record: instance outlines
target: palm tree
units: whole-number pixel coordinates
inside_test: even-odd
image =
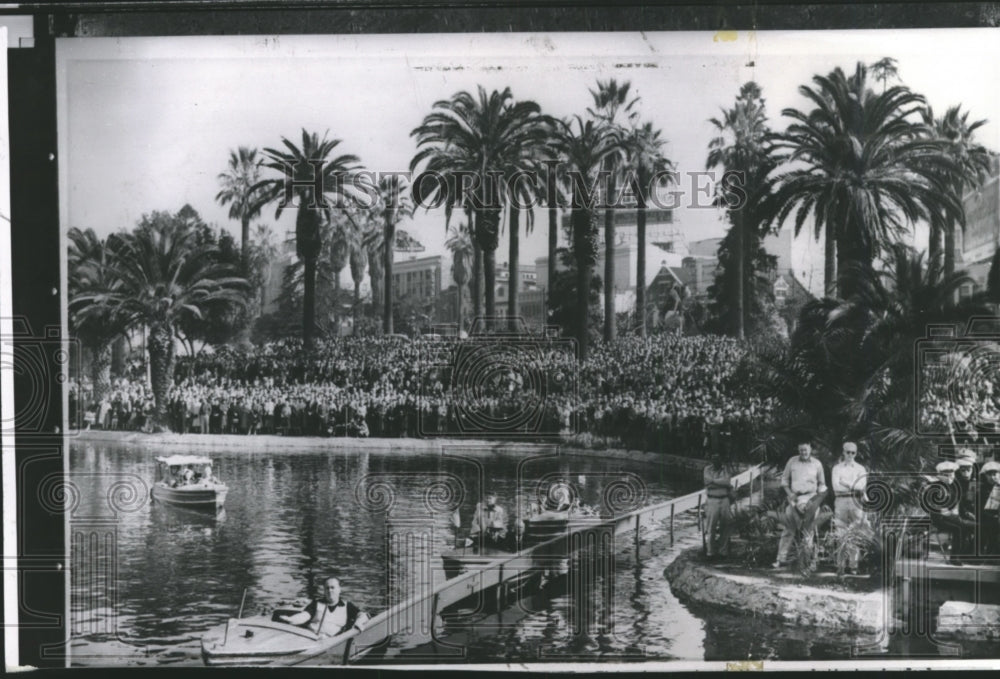
[[[654,128],[650,121],[634,129],[628,141],[629,149],[630,168],[635,172],[638,187],[636,220],[637,228],[637,261],[636,316],[639,321],[639,333],[644,339],[647,335],[646,301],[646,212],[649,199],[655,188],[652,184],[655,176],[666,176],[668,181],[674,181],[674,176],[669,174],[659,174],[673,169],[673,163],[663,155],[663,147],[666,142],[662,139],[660,130]]]
[[[728,213],[734,230],[735,251],[732,256],[735,261],[735,307],[737,337],[742,340],[745,336],[746,312],[746,278],[754,278],[755,272],[748,270],[748,252],[756,252],[761,235],[758,215],[756,209],[764,179],[773,167],[765,145],[765,140],[769,134],[761,88],[752,80],[743,85],[733,107],[724,111],[721,119],[715,117],[710,120],[718,135],[709,142],[708,169],[720,167],[727,173],[740,173],[743,178],[742,189],[747,193],[745,205],[731,205]]]
[[[604,292],[604,342],[614,341],[617,331],[614,300],[615,264],[614,254],[615,246],[615,216],[613,203],[616,198],[617,181],[627,165],[628,145],[622,144],[620,150],[605,157],[602,169],[608,173],[606,203],[604,218],[605,253]],[[594,105],[593,109],[588,108],[588,114],[605,128],[605,132],[623,141],[637,122],[639,97],[630,97],[630,82],[626,81],[621,85],[613,78],[605,82],[598,81],[598,90],[590,90]]]
[[[88,304],[81,306],[75,301],[83,294],[117,290],[121,284],[110,264],[116,247],[120,244],[120,237],[114,234],[106,240],[101,240],[92,229],[81,230],[74,227],[68,231],[69,244],[68,257],[69,320],[73,335],[91,354],[91,378],[94,401],[99,402],[110,388],[110,374],[113,342],[129,328],[107,306],[87,311]]]
[[[393,258],[395,247],[397,225],[404,218],[412,215],[414,207],[408,196],[405,183],[399,175],[388,175],[381,178],[378,185],[379,195],[380,215],[383,226],[383,264],[384,286],[383,334],[393,334]]]
[[[179,325],[186,321],[201,320],[213,305],[242,305],[246,303],[247,280],[237,275],[233,267],[220,263],[217,247],[199,244],[197,231],[184,222],[169,215],[154,213],[130,234],[122,234],[109,262],[111,274],[120,283],[113,287],[92,287],[80,291],[70,302],[83,322],[107,318],[117,319],[127,327],[148,327],[147,346],[155,405],[153,416],[155,424],[164,425],[167,393],[173,377],[174,359],[174,343]]]
[[[965,228],[965,217],[963,199],[966,192],[977,186],[988,173],[990,165],[990,155],[987,149],[974,141],[974,132],[987,123],[986,119],[968,123],[969,112],[962,112],[960,105],[949,108],[943,117],[936,119],[930,106],[924,110],[924,123],[933,130],[936,137],[944,146],[944,151],[952,161],[951,171],[941,179],[948,187],[960,210],[959,215],[940,210],[932,213],[930,223],[929,256],[932,260],[940,256],[942,235],[944,238],[944,269],[947,276],[955,272],[955,245],[956,227]]]
[[[941,152],[942,146],[917,119],[926,103],[923,97],[902,86],[892,86],[879,95],[868,87],[868,69],[860,62],[850,78],[839,67],[828,75],[813,77],[815,87],[801,86],[798,91],[814,105],[809,112],[788,108],[782,113],[793,121],[776,142],[784,161],[799,166],[775,177],[773,195],[767,202],[766,210],[779,225],[795,209],[795,234],[811,213],[815,218],[815,236],[825,233],[825,281],[827,296],[836,295],[837,269],[847,261],[857,261],[869,266],[880,251],[900,238],[908,225],[937,211],[958,216],[961,207],[948,190],[943,176],[954,166]]]
[[[510,88],[489,93],[480,85],[477,97],[466,91],[457,92],[451,99],[435,102],[432,111],[410,135],[417,138],[418,150],[411,163],[411,170],[425,163],[436,162],[440,171],[446,163],[449,171],[472,173],[478,179],[478,188],[473,203],[475,215],[474,238],[482,249],[486,315],[489,319],[495,317],[495,253],[498,243],[500,217],[504,202],[504,193],[500,178],[512,154],[544,137],[543,127],[544,119],[537,104],[529,101],[515,103]]]
[[[340,331],[340,308],[341,303],[340,282],[341,271],[347,266],[350,253],[350,242],[349,233],[351,226],[350,220],[344,214],[338,214],[330,224],[330,235],[327,241],[328,245],[328,254],[327,259],[333,276],[334,296],[334,320],[338,336]]]
[[[458,331],[460,336],[463,327],[462,308],[463,303],[462,292],[463,286],[467,284],[470,274],[471,262],[473,255],[473,243],[469,233],[470,229],[467,224],[459,224],[458,226],[450,229],[451,236],[446,240],[446,245],[452,256],[452,277],[457,287],[457,319]]]
[[[361,225],[361,220],[354,220],[344,232],[348,242],[348,261],[354,288],[353,317],[353,334],[357,336],[360,318],[361,304],[360,286],[364,279],[365,272],[368,265],[368,252],[366,240],[366,232]]]
[[[576,286],[578,313],[577,339],[580,361],[585,361],[589,355],[589,309],[588,296],[597,250],[597,217],[594,202],[596,192],[594,182],[607,156],[620,152],[623,142],[618,136],[610,133],[607,128],[590,120],[586,121],[575,115],[571,122],[561,121],[556,125],[557,133],[552,142],[553,149],[560,155],[567,169],[571,172],[571,207],[572,255],[575,260],[577,277]]]
[[[379,308],[383,306],[385,291],[383,287],[385,282],[384,273],[385,252],[386,244],[383,225],[369,213],[361,223],[363,230],[363,245],[367,252],[367,258],[372,299],[371,316],[377,317]]]
[[[275,219],[279,218],[284,208],[291,204],[291,196],[285,195],[286,174],[293,179],[292,189],[299,201],[296,222],[296,251],[304,266],[303,327],[303,345],[307,352],[312,349],[315,330],[315,298],[316,262],[322,250],[321,228],[324,212],[328,214],[337,205],[326,200],[326,196],[335,196],[337,204],[350,197],[342,180],[343,175],[357,168],[358,158],[349,154],[332,156],[341,141],[336,139],[330,140],[302,129],[301,149],[283,136],[284,150],[264,148],[267,160],[263,165],[278,172],[278,176],[262,180],[258,185],[266,202],[280,201],[276,208]]]
[[[896,60],[890,57],[885,57],[869,66],[872,72],[873,78],[883,84],[883,93],[887,87],[887,82],[891,79],[898,79],[899,74]]]
[[[264,204],[261,199],[261,194],[258,184],[260,180],[260,168],[263,161],[257,157],[257,149],[240,146],[237,151],[231,151],[227,171],[218,175],[222,188],[214,199],[224,206],[230,204],[229,218],[241,220],[241,250],[244,263],[248,262],[250,242],[250,224],[253,219],[259,216]]]

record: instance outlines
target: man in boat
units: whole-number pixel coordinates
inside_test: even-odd
[[[811,442],[804,441],[797,444],[798,455],[788,461],[783,471],[781,484],[788,498],[788,503],[780,518],[784,528],[779,543],[777,559],[772,568],[782,568],[787,561],[792,546],[802,539],[797,548],[804,550],[812,550],[819,509],[827,493],[822,463],[812,456]]]
[[[980,471],[981,480],[978,496],[982,509],[978,533],[980,537],[980,555],[987,555],[994,556],[1000,553],[1000,462],[988,461],[982,467]]]
[[[925,491],[932,506],[929,512],[932,524],[939,531],[948,533],[951,537],[952,547],[949,562],[958,565],[963,565],[962,556],[968,554],[968,544],[976,529],[976,522],[961,515],[960,507],[961,499],[961,490],[955,478],[959,465],[953,461],[945,460],[936,465],[937,478],[931,479]]]
[[[703,479],[706,487],[705,526],[705,553],[708,558],[728,556],[731,523],[730,518],[733,493],[730,468],[725,463],[725,455],[719,450],[712,454],[710,464],[703,470]]]
[[[340,579],[336,577],[329,577],[325,582],[325,600],[312,600],[303,611],[289,615],[277,615],[278,621],[310,629],[320,636],[334,637],[344,633],[354,628],[360,631],[364,629],[369,619],[369,615],[352,603],[342,600]]]
[[[490,492],[485,495],[485,503],[481,503],[477,506],[470,530],[470,539],[482,533],[488,545],[497,547],[502,546],[507,536],[507,514],[503,507],[497,504],[497,498],[496,493]]]
[[[841,460],[833,468],[831,474],[831,483],[835,497],[835,508],[833,520],[833,526],[838,535],[838,543],[842,544],[846,539],[846,532],[850,526],[867,521],[861,502],[865,495],[867,480],[867,471],[862,465],[856,462],[857,444],[851,441],[843,442]],[[857,573],[860,551],[856,544],[847,547],[847,569],[852,575]]]

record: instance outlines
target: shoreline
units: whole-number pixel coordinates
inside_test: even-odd
[[[668,453],[612,448],[587,448],[571,442],[557,441],[545,443],[511,440],[436,438],[373,438],[284,436],[270,435],[147,433],[127,431],[87,430],[81,431],[71,430],[66,436],[67,443],[110,443],[152,447],[227,450],[239,448],[250,454],[265,452],[405,452],[443,455],[450,451],[507,452],[513,450],[538,454],[555,453],[610,459],[625,459],[676,468],[700,477],[707,460]]]

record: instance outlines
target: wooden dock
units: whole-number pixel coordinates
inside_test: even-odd
[[[569,531],[564,534],[443,582],[424,593],[418,593],[373,617],[364,630],[355,635],[332,651],[343,656],[336,658],[329,657],[330,648],[313,656],[296,656],[294,664],[349,664],[354,660],[367,655],[376,656],[387,647],[392,637],[412,629],[433,630],[435,619],[445,610],[473,597],[503,597],[506,588],[517,584],[547,568],[563,563],[581,548],[610,546],[615,537],[635,531],[637,549],[640,530],[668,521],[672,543],[675,517],[686,512],[699,511],[699,526],[707,495],[703,489],[671,500]],[[755,488],[763,494],[763,472],[759,465],[734,476],[732,483],[735,489],[748,488],[752,502]]]

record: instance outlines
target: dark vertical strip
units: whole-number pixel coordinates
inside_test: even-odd
[[[62,401],[56,350],[61,337],[58,195],[56,133],[55,46],[48,29],[48,16],[35,16],[35,47],[8,50],[8,78],[11,176],[11,217],[13,314],[27,334],[15,338],[15,354],[44,356],[44,370],[15,370],[14,385],[18,509],[18,522],[21,589],[20,664],[41,667],[63,667],[63,653],[43,652],[43,646],[58,647],[66,638],[64,569],[66,561],[63,512],[52,512],[39,504],[42,479],[62,473]],[[58,617],[59,622],[33,626],[26,610]],[[42,559],[45,567],[29,573],[24,569],[28,562]]]

